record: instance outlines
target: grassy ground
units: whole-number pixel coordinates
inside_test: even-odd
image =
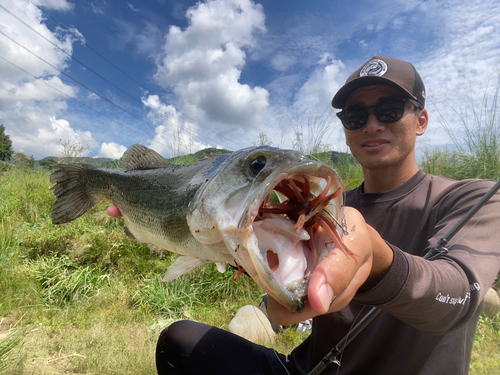
[[[472,361],[470,369],[470,374],[477,375],[485,375],[500,374],[500,317],[498,314],[492,319],[482,316],[481,316],[476,333],[472,356]]]
[[[99,204],[88,214],[71,223],[59,226],[51,225],[49,215],[54,199],[49,190],[49,174],[15,169],[0,174],[0,374],[155,374],[154,357],[156,341],[160,330],[174,320],[193,319],[225,329],[239,307],[249,304],[258,305],[263,291],[248,278],[240,277],[238,286],[232,282],[232,271],[221,275],[212,264],[202,267],[170,283],[160,281],[167,268],[175,260],[175,255],[150,249],[146,244],[139,244],[123,235],[123,220],[110,218],[105,214],[106,204]],[[471,374],[491,374],[500,367],[499,341],[500,327],[499,320],[482,319],[477,333]],[[289,352],[306,337],[292,328],[278,335],[275,346],[278,352]],[[358,168],[346,164],[343,179],[353,185],[359,183],[361,174]]]
[[[214,265],[207,265],[169,283],[164,283],[160,280],[177,255],[151,250],[146,244],[138,244],[123,233],[123,220],[110,218],[105,214],[106,204],[99,204],[88,214],[71,223],[59,226],[52,225],[49,216],[54,199],[49,189],[48,173],[17,170],[11,170],[0,175],[0,373],[11,374],[155,374],[154,355],[158,333],[168,324],[178,319],[195,319],[224,329],[239,308],[247,304],[259,305],[263,292],[249,277],[238,278],[239,286],[232,282],[233,271],[221,275]],[[280,351],[289,351],[305,338],[297,332],[289,329],[279,336],[275,348]]]

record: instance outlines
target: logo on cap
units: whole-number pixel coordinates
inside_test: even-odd
[[[373,59],[365,64],[362,68],[359,74],[360,77],[367,76],[367,75],[382,76],[387,72],[387,64],[385,61],[378,59]]]

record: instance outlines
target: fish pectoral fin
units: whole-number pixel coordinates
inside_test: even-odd
[[[126,150],[122,157],[119,159],[118,164],[122,167],[127,171],[134,170],[144,170],[153,169],[164,168],[171,165],[170,162],[155,151],[144,146],[140,144],[134,144]]]
[[[215,262],[216,265],[219,272],[221,273],[225,273],[226,269],[226,263],[224,262]]]
[[[162,281],[169,281],[173,280],[190,271],[208,262],[202,259],[190,256],[179,256],[175,261],[168,269]]]

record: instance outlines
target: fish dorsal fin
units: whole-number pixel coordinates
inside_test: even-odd
[[[170,165],[170,162],[155,151],[146,147],[146,146],[139,144],[134,144],[128,148],[119,160],[118,164],[126,170],[150,169],[154,169],[163,168],[166,166]]]

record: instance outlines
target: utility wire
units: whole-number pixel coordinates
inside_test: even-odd
[[[215,132],[215,131],[196,120],[185,113],[179,110],[172,104],[160,98],[160,95],[146,87],[124,71],[89,45],[86,41],[76,34],[69,28],[61,23],[44,10],[40,8],[34,3],[29,1],[48,17],[56,23],[67,32],[102,59],[135,83],[142,89],[152,94],[157,95],[160,101],[175,108],[177,112],[181,114],[188,119],[209,131],[210,132],[215,134],[218,138],[222,138],[234,144],[240,148],[246,147],[245,146],[229,138]],[[32,28],[9,11],[4,7],[0,5],[0,7],[38,34],[50,43],[76,61],[84,66],[92,72],[137,102],[138,100],[132,97],[101,76],[56,45]],[[171,119],[165,117],[160,113],[151,108],[150,109],[158,115],[173,123]],[[139,101],[141,105],[143,105],[142,101]],[[205,140],[211,141],[207,137]],[[199,134],[198,137],[203,138]]]
[[[147,121],[122,107],[111,100],[101,95],[94,90],[85,85],[61,70],[50,63],[30,50],[13,39],[9,36],[4,33],[5,32],[0,31],[0,35],[1,34],[10,40],[17,45],[25,50],[45,63],[57,71],[92,93],[93,93],[110,104],[116,107],[122,111],[135,118],[149,127],[154,130],[155,129],[155,125]],[[182,144],[183,143],[180,139],[176,139],[175,137],[167,133],[163,133],[170,137],[174,140]],[[184,144],[187,148],[190,145]]]
[[[79,60],[44,36],[24,21],[0,4],[0,8],[41,37],[42,38],[56,48],[81,65],[95,75],[128,97],[142,106],[144,105],[144,103],[115,84]],[[157,115],[176,126],[180,126],[180,124],[153,108],[149,107],[148,108]],[[201,139],[209,143],[215,143],[214,141],[206,137],[194,133],[188,129],[184,129],[184,131],[192,136],[196,136]],[[234,143],[239,146],[244,147],[237,143],[221,135],[219,135],[212,130],[202,125],[190,118],[193,121],[206,128],[219,137],[224,138]],[[81,39],[75,34],[68,30],[73,36],[81,41]],[[176,109],[176,112],[183,113],[181,112]],[[147,89],[146,89],[141,86],[145,91]],[[85,45],[87,43],[81,42]]]
[[[163,146],[170,147],[166,144],[152,139],[147,135],[133,128],[124,124],[119,121],[108,116],[87,105],[79,100],[74,98],[60,90],[46,82],[46,81],[39,78],[22,68],[13,62],[1,56],[0,55],[0,59],[1,59],[15,67],[21,71],[61,94],[62,95],[72,100],[98,114],[121,126],[126,128],[136,133],[145,137],[153,142],[157,143]]]

